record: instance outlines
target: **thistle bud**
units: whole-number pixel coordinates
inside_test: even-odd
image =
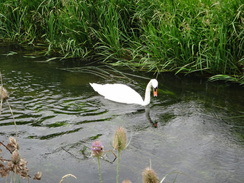
[[[116,131],[113,139],[113,148],[116,150],[120,151],[125,149],[126,147],[126,132],[124,128],[123,127],[119,127]]]
[[[13,137],[9,137],[9,142],[6,146],[10,152],[14,152],[15,150],[19,150],[19,146],[15,138]]]
[[[121,182],[123,183],[133,183],[128,179],[126,179]]]
[[[19,164],[20,160],[21,160],[20,157],[18,150],[16,150],[12,153],[11,160],[15,166],[16,165]]]
[[[143,178],[143,183],[158,183],[159,181],[159,180],[154,170],[148,167],[148,168],[145,169],[142,174]]]
[[[2,86],[0,86],[0,99],[4,101],[9,98],[9,96],[7,90]]]
[[[42,174],[42,172],[37,172],[34,176],[34,178],[32,179],[37,180],[41,180]]]
[[[96,141],[92,143],[92,148],[91,149],[93,158],[94,157],[101,157],[103,154],[103,148],[104,148],[101,142],[100,141]]]

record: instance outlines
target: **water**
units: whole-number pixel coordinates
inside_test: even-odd
[[[3,76],[4,85],[10,93],[9,103],[13,112],[16,123],[21,156],[28,160],[28,167],[32,176],[38,171],[43,171],[42,183],[59,182],[62,176],[70,173],[75,175],[77,179],[70,177],[65,180],[71,183],[85,182],[94,183],[99,182],[96,159],[90,157],[90,147],[92,142],[97,139],[102,142],[107,152],[106,160],[101,160],[101,166],[103,182],[112,183],[116,182],[116,162],[110,163],[113,159],[111,142],[114,132],[118,127],[123,126],[127,131],[127,135],[130,142],[128,148],[122,152],[120,177],[121,181],[127,178],[134,182],[142,182],[141,174],[144,169],[151,165],[161,180],[167,174],[165,182],[176,182],[187,183],[192,182],[207,183],[212,182],[241,183],[244,179],[244,151],[243,146],[244,142],[243,129],[243,88],[233,85],[217,83],[209,83],[203,79],[165,74],[159,75],[159,90],[158,97],[152,99],[151,105],[147,108],[135,105],[118,104],[104,99],[92,90],[88,82],[110,83],[114,82],[127,83],[143,95],[148,79],[139,78],[129,75],[124,76],[120,73],[108,68],[99,69],[91,67],[76,67],[82,65],[72,62],[68,64],[64,62],[58,64],[54,62],[43,63],[44,58],[27,58],[19,51],[14,55],[9,56],[3,55],[14,50],[10,47],[2,47],[0,58],[0,70]],[[4,103],[0,120],[0,138],[1,142],[7,142],[9,136],[14,136],[16,132],[12,116],[7,103]],[[136,73],[138,75],[148,78],[154,77],[148,74]],[[0,178],[0,183],[5,179]]]

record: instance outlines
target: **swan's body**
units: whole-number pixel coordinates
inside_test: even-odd
[[[151,88],[155,89],[154,90],[154,96],[157,96],[157,91],[158,83],[156,79],[151,79],[147,85],[145,93],[145,97],[144,101],[143,98],[133,89],[126,85],[122,84],[102,84],[90,83],[90,84],[94,90],[107,99],[113,101],[121,103],[132,104],[138,104],[144,106],[148,105],[150,102],[150,96]]]

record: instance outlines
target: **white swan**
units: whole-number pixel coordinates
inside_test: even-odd
[[[156,79],[151,79],[147,85],[145,93],[145,99],[143,100],[141,96],[134,90],[128,86],[123,84],[102,84],[90,83],[91,87],[97,92],[104,97],[109,100],[121,103],[132,104],[138,104],[144,106],[148,105],[150,102],[150,96],[151,88],[153,88],[154,97],[155,96],[157,96],[157,92],[158,82]]]

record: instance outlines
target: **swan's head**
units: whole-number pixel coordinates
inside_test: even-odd
[[[153,88],[153,95],[156,96],[157,96],[158,82],[156,79],[152,79],[151,81],[151,85]]]

